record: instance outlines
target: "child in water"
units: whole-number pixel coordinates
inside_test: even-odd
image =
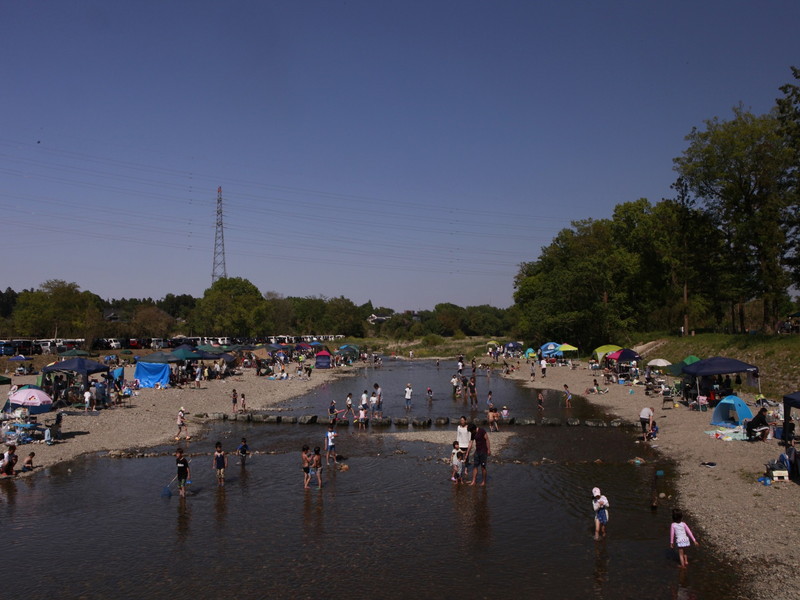
[[[227,466],[227,456],[222,449],[221,441],[215,444],[215,450],[212,461],[212,465],[216,472],[217,480],[220,487],[224,486],[224,473]]]
[[[463,464],[464,454],[459,448],[459,444],[456,440],[453,444],[453,451],[451,457],[452,470],[451,477],[451,481],[458,483],[462,483]]]
[[[608,512],[609,504],[607,499],[601,492],[599,488],[595,487],[592,491],[593,498],[592,503],[594,512],[595,534],[595,539],[597,540],[606,535],[606,527],[608,520]]]
[[[240,458],[240,464],[245,467],[246,460],[249,453],[249,446],[247,445],[246,438],[242,438],[240,444],[237,449],[237,452]]]
[[[309,445],[303,445],[301,452],[301,467],[304,474],[304,488],[308,490],[311,479],[311,456],[309,452]]]
[[[673,509],[672,514],[672,518],[673,522],[670,529],[670,547],[674,548],[677,542],[680,563],[680,567],[684,568],[688,566],[688,560],[685,553],[685,548],[688,548],[693,541],[696,546],[699,545],[691,530],[687,524],[683,522],[681,509]]]
[[[318,489],[322,489],[321,474],[322,468],[321,455],[321,451],[320,447],[314,447],[314,453],[312,459],[310,473],[311,475],[315,475],[317,480],[318,485]]]

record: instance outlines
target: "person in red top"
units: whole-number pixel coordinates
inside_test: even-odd
[[[473,422],[467,426],[471,438],[465,456],[469,456],[470,451],[475,447],[475,454],[473,463],[473,467],[472,479],[469,485],[475,485],[477,478],[478,467],[481,466],[482,478],[481,486],[485,486],[487,478],[487,470],[486,466],[490,452],[490,447],[489,436],[483,428],[477,427]]]

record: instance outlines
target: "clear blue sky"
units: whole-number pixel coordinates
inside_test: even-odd
[[[0,77],[0,206],[5,247],[0,285],[20,290],[53,278],[73,281],[105,298],[162,297],[168,292],[201,295],[211,281],[217,186],[223,186],[227,275],[246,277],[262,290],[297,296],[340,296],[399,309],[428,309],[438,303],[510,305],[519,262],[532,260],[571,219],[609,217],[615,204],[647,196],[652,202],[671,195],[672,161],[685,147],[684,135],[707,118],[728,116],[738,102],[758,113],[768,111],[800,59],[800,2],[746,2],[348,1],[126,2],[48,0],[0,4]]]

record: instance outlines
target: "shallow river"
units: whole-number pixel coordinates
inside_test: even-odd
[[[213,426],[206,437],[189,445],[193,481],[188,499],[161,498],[161,491],[174,474],[173,456],[122,461],[95,454],[17,482],[0,482],[0,520],[6,562],[16,575],[3,581],[3,597],[46,598],[427,598],[449,596],[463,598],[717,598],[734,596],[739,583],[730,566],[704,546],[690,549],[690,568],[682,574],[668,545],[670,500],[651,511],[651,491],[673,494],[672,467],[634,443],[630,429],[574,427],[501,427],[519,434],[490,462],[487,488],[454,485],[449,478],[449,447],[341,429],[336,449],[347,458],[348,471],[324,470],[322,490],[303,490],[299,459],[300,445],[323,445],[324,425],[267,425],[224,422]],[[284,414],[324,414],[332,397],[341,406],[348,390],[357,398],[376,381],[383,386],[388,417],[404,415],[403,387],[410,381],[415,389],[413,415],[457,417],[465,412],[464,404],[449,397],[450,370],[427,362],[389,362],[380,370],[361,370],[357,377],[336,381],[284,406]],[[532,392],[497,376],[477,381],[482,408],[490,385],[497,405],[508,405],[515,417],[536,414]],[[209,453],[218,438],[231,451],[243,435],[259,453],[243,468],[231,457],[225,488],[216,486]],[[597,543],[592,539],[591,487],[599,485],[611,504],[608,538]],[[579,397],[571,416],[586,418],[603,416]],[[545,415],[565,417],[556,392],[547,395]],[[425,402],[424,390],[434,388],[434,402]],[[628,462],[638,454],[648,462],[638,466]]]

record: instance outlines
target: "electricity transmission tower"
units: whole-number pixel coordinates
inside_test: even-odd
[[[223,208],[222,190],[220,185],[218,189],[216,216],[216,225],[214,251],[212,273],[212,285],[220,278],[227,278],[224,243]]]

